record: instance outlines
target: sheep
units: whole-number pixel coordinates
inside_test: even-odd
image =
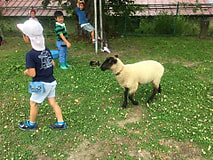
[[[164,72],[164,68],[160,63],[156,61],[150,60],[143,61],[132,64],[128,64],[124,65],[120,59],[119,60],[118,55],[114,55],[116,56],[106,58],[106,59],[100,67],[102,71],[109,70],[111,70],[114,74],[121,87],[125,88],[124,89],[124,101],[121,107],[123,109],[125,109],[127,105],[127,95],[129,98],[133,105],[138,105],[137,101],[133,99],[133,96],[136,91],[138,87],[138,85],[146,84],[152,82],[153,84],[153,92],[149,99],[148,98],[147,103],[150,103],[153,99],[157,92],[161,94],[161,87],[160,83],[161,77],[162,77]],[[129,96],[128,96],[128,92],[129,92]]]

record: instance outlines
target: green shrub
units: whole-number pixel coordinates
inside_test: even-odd
[[[200,19],[196,17],[196,18],[191,17],[187,16],[178,16],[177,23],[177,28],[176,33],[182,35],[199,35],[200,29]]]
[[[141,17],[139,27],[135,29],[135,32],[141,34],[173,34],[174,29],[174,25],[175,17],[173,15],[169,15],[165,12],[163,12],[158,16],[150,17],[152,16],[146,17]]]
[[[172,34],[174,29],[174,23],[175,19],[173,18],[176,18],[172,15],[168,15],[168,13],[166,12],[161,12],[160,15],[155,17],[154,20],[155,18],[154,24],[155,22],[155,33],[160,34]]]
[[[172,35],[174,33],[178,35],[199,35],[200,29],[200,22],[201,18],[195,17],[195,18],[188,16],[178,16],[176,21],[176,17],[173,15],[169,15],[165,12],[163,12],[158,16],[150,17],[152,16],[146,17],[142,17],[140,18],[139,27],[134,30],[135,33],[138,34],[170,34]],[[213,28],[209,30],[209,34],[213,34]]]
[[[150,17],[145,17],[141,18],[139,26],[139,28],[135,29],[135,32],[138,34],[150,34],[154,33],[155,27],[155,23],[152,22],[152,18]]]

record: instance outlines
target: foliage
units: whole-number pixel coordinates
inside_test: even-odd
[[[158,94],[153,102],[149,106],[145,103],[152,91],[152,84],[139,87],[134,97],[139,101],[139,106],[134,106],[129,103],[126,110],[117,110],[122,103],[123,97],[123,90],[118,84],[113,74],[109,71],[102,72],[99,67],[90,67],[88,63],[92,60],[98,60],[102,63],[108,55],[102,53],[95,55],[93,46],[77,41],[71,36],[72,47],[69,49],[68,60],[72,65],[69,70],[63,71],[59,68],[58,60],[56,58],[56,66],[54,73],[58,83],[56,93],[57,100],[63,111],[64,118],[69,128],[64,131],[51,131],[48,125],[55,122],[55,116],[52,110],[46,101],[39,106],[39,115],[37,121],[39,129],[34,132],[26,132],[19,130],[17,126],[18,122],[29,119],[29,93],[27,93],[28,83],[31,79],[23,75],[23,71],[25,68],[25,54],[31,47],[23,42],[22,37],[12,37],[6,37],[6,44],[1,46],[0,59],[1,64],[0,69],[1,78],[0,85],[1,89],[0,104],[1,108],[0,115],[0,159],[73,159],[76,157],[82,159],[123,159],[211,159],[213,155],[212,152],[213,144],[212,129],[213,115],[212,105],[213,101],[212,82],[212,58],[213,60],[212,52],[213,48],[212,44],[212,40],[200,40],[194,37],[127,37],[115,39],[110,41],[110,45],[114,47],[113,54],[118,54],[124,63],[133,63],[142,60],[153,59],[162,63],[165,68],[165,73],[161,81],[162,89],[162,94]],[[55,37],[47,37],[46,42],[47,46],[51,49],[55,47]]]
[[[129,15],[133,14],[139,9],[138,7],[133,5],[134,3],[134,1],[132,0],[109,0],[105,3],[105,2],[106,1],[102,0],[103,5],[105,4],[105,9],[106,13],[104,14],[109,14],[113,12],[115,16],[120,15],[118,16]],[[71,7],[73,10],[76,6],[77,0],[73,1],[74,0],[68,0],[64,3],[62,3],[62,0],[56,0],[67,10],[65,11],[70,11]],[[42,4],[43,4],[44,7],[48,7],[47,6],[50,2],[50,0],[43,0]],[[86,4],[87,4],[85,10],[87,10],[87,5],[89,5],[89,3],[94,3],[94,1],[89,0],[85,0]],[[94,8],[93,8],[89,10],[92,12],[94,12]],[[97,1],[98,3],[100,2],[98,1]]]
[[[137,28],[133,31],[128,29],[128,33],[133,33],[134,35],[134,32],[140,34],[151,34],[155,35],[160,34],[166,34],[170,35],[174,34],[174,30],[176,35],[199,35],[200,29],[200,23],[202,19],[202,17],[198,17],[182,16],[178,16],[176,21],[176,17],[173,15],[167,15],[167,13],[162,13],[161,15],[153,17],[140,17],[140,22],[138,27],[134,27]],[[209,29],[209,33],[210,35],[211,28],[210,26]],[[131,22],[132,23],[127,23],[129,24],[133,23]]]
[[[129,16],[133,14],[137,11],[138,7],[137,8],[134,4],[133,6],[134,2],[135,1],[129,0],[111,0],[107,1],[105,8],[106,14],[106,15],[121,16],[121,17],[124,16]]]
[[[179,15],[177,21],[176,34],[181,35],[199,35],[200,31],[200,22],[202,18],[198,17],[181,16],[180,16]]]

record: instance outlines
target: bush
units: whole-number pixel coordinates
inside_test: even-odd
[[[195,17],[183,16],[178,16],[177,23],[177,27],[176,34],[183,35],[199,35],[200,29],[200,18]]]
[[[161,14],[162,15],[151,17],[152,16],[146,17],[141,17],[140,20],[139,27],[135,29],[135,33],[138,34],[172,34],[174,33],[178,35],[199,35],[200,31],[200,22],[202,18],[203,17],[198,17],[182,16],[178,16],[176,21],[176,17],[173,15],[168,15],[165,12]],[[213,33],[213,27],[210,27],[208,32],[211,36]]]
[[[139,28],[135,29],[135,32],[141,34],[173,34],[174,30],[174,26],[175,18],[173,15],[167,15],[167,13],[165,12],[163,12],[158,16],[150,17],[152,16],[146,17],[141,17],[140,24],[139,23]]]
[[[174,30],[174,26],[175,18],[173,15],[168,15],[167,12],[161,12],[159,16],[154,17],[155,29],[155,33],[158,34],[172,34]]]
[[[135,29],[135,32],[138,34],[150,34],[154,33],[155,29],[155,23],[152,22],[152,18],[150,17],[145,17],[141,18],[139,26],[139,28]]]

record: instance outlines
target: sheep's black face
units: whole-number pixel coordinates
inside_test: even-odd
[[[112,65],[117,63],[117,59],[114,57],[110,57],[106,59],[101,66],[101,70],[104,71],[111,68]]]

